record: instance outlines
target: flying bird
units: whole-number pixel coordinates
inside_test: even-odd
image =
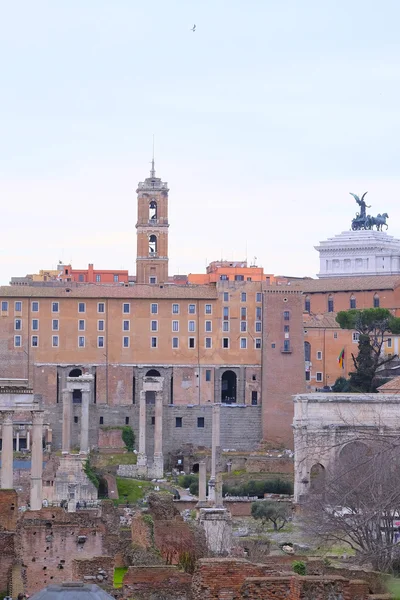
[[[196,28],[196,26],[194,23],[193,28],[190,29],[192,30],[190,31],[195,32]]]

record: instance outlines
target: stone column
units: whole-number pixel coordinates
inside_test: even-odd
[[[203,461],[199,463],[199,493],[198,497],[199,499],[197,504],[197,508],[199,508],[207,506],[206,491],[206,463]]]
[[[2,448],[1,457],[2,461],[1,474],[1,489],[13,489],[13,414],[11,411],[3,412],[2,429]]]
[[[137,460],[137,466],[139,474],[147,475],[147,467],[146,444],[146,391],[140,391],[140,397],[139,420],[139,448]]]
[[[30,502],[31,510],[40,510],[42,507],[42,480],[43,458],[43,411],[37,412],[31,412],[32,416],[32,444],[31,467],[31,479]]]
[[[163,394],[160,390],[155,393],[155,425],[154,450],[153,473],[153,477],[159,478],[163,477],[163,463],[162,440],[163,398]]]
[[[216,451],[216,465],[215,490],[215,497],[214,504],[216,508],[223,508],[222,484],[222,451],[221,446],[217,446]]]
[[[70,451],[71,441],[71,428],[72,406],[72,392],[66,389],[62,391],[63,403],[63,407],[62,430],[62,453],[67,455]]]
[[[16,452],[19,452],[20,448],[20,434],[17,430],[16,435]]]
[[[89,453],[89,407],[90,391],[84,391],[83,389],[82,393],[81,416],[81,421],[80,444],[80,453],[85,454]]]
[[[208,496],[210,502],[215,503],[215,494],[216,472],[216,450],[220,445],[220,404],[214,404],[212,407],[212,446],[211,469],[211,476],[209,481],[209,485]]]
[[[30,449],[30,431],[31,430],[27,429],[26,436],[26,447],[29,452]]]

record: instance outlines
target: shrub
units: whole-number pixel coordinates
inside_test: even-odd
[[[293,571],[297,574],[303,576],[305,576],[307,571],[306,564],[302,561],[294,561],[292,564]]]
[[[197,479],[190,484],[189,489],[190,493],[197,496],[199,491],[199,483]]]
[[[88,478],[98,490],[100,483],[100,481],[97,472],[91,464],[89,459],[88,457],[86,461],[85,461],[83,469],[85,473]]]
[[[134,451],[135,439],[135,435],[132,428],[129,426],[124,426],[122,430],[122,439],[129,453]]]
[[[190,488],[190,485],[195,482],[198,481],[198,477],[195,475],[189,474],[191,475],[185,475],[178,479],[181,486],[185,489]]]
[[[262,481],[256,481],[252,480],[244,484],[231,486],[228,484],[223,484],[223,495],[227,494],[233,496],[256,496],[259,498],[263,498],[265,493],[288,494],[293,494],[293,484],[289,481],[285,481],[278,478]]]

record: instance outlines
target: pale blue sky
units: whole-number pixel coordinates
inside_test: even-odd
[[[313,275],[318,271],[318,256],[313,245],[348,228],[357,206],[349,193],[367,191],[372,214],[389,212],[389,233],[400,238],[400,177],[399,173],[400,97],[400,60],[399,39],[400,3],[395,1],[322,0],[108,0],[0,0],[0,283],[7,283],[10,277],[55,266],[59,258],[79,268],[93,262],[97,268],[128,268],[133,274],[136,251],[136,184],[148,174],[153,132],[156,138],[156,173],[170,184],[170,273],[202,272],[208,259],[244,259],[245,253],[272,274]],[[189,31],[196,22],[196,33]]]

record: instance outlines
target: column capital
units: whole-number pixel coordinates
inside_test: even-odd
[[[2,419],[2,423],[7,425],[13,424],[13,411],[3,411],[5,412],[1,412]]]
[[[38,425],[43,426],[44,420],[44,411],[31,411],[32,419],[32,425]]]

